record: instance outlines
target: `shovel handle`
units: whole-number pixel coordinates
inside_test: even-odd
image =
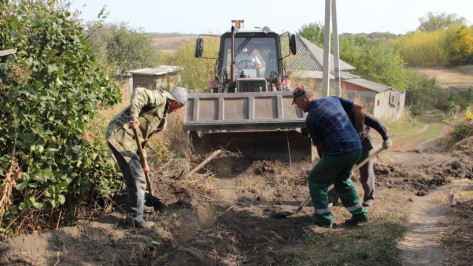
[[[377,155],[384,150],[386,149],[383,147],[380,148],[373,153],[368,156],[370,157],[368,157],[357,165],[352,169],[352,173],[354,172],[363,166],[370,160],[375,156]]]
[[[144,155],[142,146],[140,141],[138,132],[136,128],[132,127],[135,137],[136,142],[138,149],[141,161],[141,166],[142,164],[143,169],[149,169],[147,161]],[[151,183],[149,171],[145,171],[145,173],[147,184],[148,192],[150,196],[154,196],[153,193],[152,185]]]
[[[367,158],[357,165],[352,169],[352,173],[360,168],[364,165],[375,156],[377,155],[385,149],[384,147],[381,147],[373,153]],[[308,204],[311,199],[311,198],[310,194],[309,197],[301,203],[301,204],[297,209],[293,210],[294,215],[295,214],[299,212],[304,206]],[[333,184],[331,184],[328,190],[330,190],[333,186]]]

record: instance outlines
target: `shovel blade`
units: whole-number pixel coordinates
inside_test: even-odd
[[[280,212],[272,214],[271,216],[274,218],[282,218],[290,216],[294,214],[293,212],[285,211],[284,212]]]

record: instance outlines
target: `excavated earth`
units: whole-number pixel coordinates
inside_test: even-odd
[[[117,197],[111,209],[95,221],[83,221],[74,226],[39,234],[25,235],[0,242],[0,264],[37,265],[123,265],[241,265],[285,264],[296,250],[305,245],[304,239],[311,225],[307,216],[314,212],[310,204],[297,214],[283,219],[272,217],[276,213],[293,210],[309,195],[306,177],[312,166],[309,162],[285,162],[265,160],[252,160],[238,153],[223,152],[193,176],[185,177],[181,171],[168,172],[164,170],[153,172],[155,192],[163,201],[147,218],[157,223],[153,229],[131,229],[124,221],[124,197]],[[404,150],[393,149],[381,153],[376,160],[377,188],[378,194],[394,188],[403,191],[413,198],[427,195],[438,187],[457,179],[471,180],[473,176],[473,147],[471,139],[450,151]],[[350,215],[341,207],[334,211],[335,223],[340,223]],[[380,208],[386,203],[381,195],[375,204]],[[197,157],[193,163],[197,164],[205,157]],[[354,174],[354,184],[359,185]]]

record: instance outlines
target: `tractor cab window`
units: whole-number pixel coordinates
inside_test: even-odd
[[[276,42],[275,38],[263,37],[237,37],[235,40],[235,57],[236,73],[237,77],[244,75],[250,78],[269,78],[272,71],[278,73],[278,69],[276,49]],[[223,65],[226,69],[227,73],[231,73],[231,38],[226,38],[224,44],[224,60]]]

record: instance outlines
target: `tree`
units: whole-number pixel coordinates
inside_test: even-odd
[[[385,34],[373,34],[369,35],[363,34],[345,34],[340,36],[340,58],[356,67],[355,73],[367,79],[403,90],[405,86],[405,80],[403,70],[404,62],[399,53],[386,39],[393,37],[386,32]],[[324,30],[322,24],[313,23],[303,26],[297,33],[319,46],[323,47],[324,43]],[[376,38],[377,40],[371,39]]]
[[[429,32],[432,31],[447,29],[450,25],[455,24],[462,25],[466,24],[467,20],[463,17],[459,17],[455,14],[447,14],[443,13],[436,15],[432,12],[428,12],[425,17],[422,17],[418,19],[420,23],[418,30],[427,31]]]
[[[208,84],[211,77],[210,72],[215,66],[215,59],[194,58],[195,50],[195,42],[192,41],[181,46],[170,61],[171,64],[177,65],[182,67],[181,77],[183,86],[195,90],[196,92],[203,91],[208,88]],[[218,53],[218,39],[210,37],[208,38],[204,38],[205,47],[203,56],[216,58]]]
[[[450,45],[448,36],[451,34],[453,27],[446,30],[439,30],[427,32],[418,30],[419,31],[410,32],[392,41],[392,43],[400,52],[403,58],[409,66],[417,66],[430,67],[447,66],[449,59],[448,51]]]
[[[104,69],[98,66],[92,51],[85,41],[82,28],[71,18],[71,14],[53,0],[26,0],[8,1],[0,6],[2,17],[0,21],[0,50],[11,48],[18,49],[15,55],[1,58],[0,66],[0,154],[0,190],[3,199],[8,195],[7,205],[2,201],[0,213],[0,231],[5,238],[12,233],[11,228],[21,231],[24,227],[35,228],[43,228],[50,222],[72,222],[74,217],[74,208],[83,200],[91,200],[93,195],[105,195],[118,186],[119,177],[114,167],[114,162],[109,160],[109,151],[94,137],[94,131],[89,124],[90,119],[94,116],[97,106],[114,104],[119,101],[121,95],[109,73]],[[29,220],[32,225],[24,221],[28,215],[33,215]],[[49,219],[38,219],[47,212]]]
[[[122,74],[132,69],[157,66],[158,59],[157,54],[152,45],[150,39],[143,32],[129,28],[126,24],[120,24],[122,25],[112,27],[112,36],[107,43],[107,61],[117,66],[117,71]]]
[[[98,59],[104,64],[116,70],[117,73],[123,74],[130,70],[139,68],[154,67],[158,65],[158,54],[153,48],[151,39],[141,31],[130,28],[124,23],[118,24],[104,24],[100,22],[87,22],[86,40],[91,46]]]
[[[398,50],[395,49],[389,42],[382,40],[372,40],[364,36],[343,36],[340,40],[340,57],[344,60],[356,67],[355,74],[359,75],[366,79],[384,84],[384,85],[391,86],[402,91],[405,89],[406,83],[404,68],[404,62]]]
[[[449,63],[452,65],[458,65],[473,64],[473,29],[465,26],[466,25],[461,25],[459,29],[454,31],[455,33],[452,38],[450,42],[449,49]]]
[[[299,35],[300,35],[306,39],[319,46],[323,47],[324,43],[324,28],[322,24],[320,23],[309,23],[307,26],[305,23],[297,33]]]

